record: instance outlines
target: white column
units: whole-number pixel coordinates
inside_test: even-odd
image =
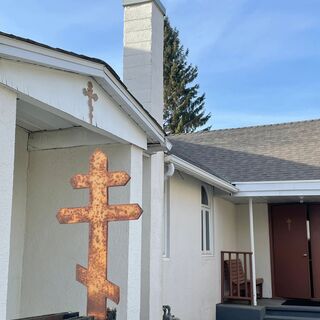
[[[126,320],[140,320],[140,303],[141,281],[141,268],[142,222],[142,218],[142,217],[138,220],[129,221],[128,250],[128,270],[127,293],[127,305]],[[131,177],[130,184],[130,203],[137,203],[142,207],[142,190],[143,180],[142,182],[143,171],[142,162],[143,158],[143,154],[142,150],[133,146],[131,148],[131,168],[130,173]]]
[[[162,315],[162,272],[163,232],[164,190],[164,154],[160,152],[151,156],[151,198],[150,205],[151,203],[150,214],[150,264],[149,277],[150,281],[149,288],[149,319],[161,319]]]
[[[7,319],[8,283],[10,247],[11,220],[12,212],[13,181],[14,167],[15,132],[16,124],[16,94],[0,86],[0,180],[1,178],[0,187],[0,319]]]
[[[128,88],[162,127],[163,123],[163,56],[164,22],[165,9],[160,0],[123,0],[124,10],[124,47],[123,76],[124,82]],[[146,212],[149,216],[144,218],[144,223],[150,227],[144,229],[143,239],[150,242],[144,245],[143,270],[147,274],[143,274],[143,285],[142,289],[143,301],[141,314],[143,319],[161,319],[162,310],[162,231],[164,180],[164,166],[163,153],[160,152],[151,156],[149,185],[149,204]]]
[[[256,272],[255,255],[254,236],[254,230],[253,211],[253,203],[252,198],[249,198],[249,211],[250,231],[250,240],[252,255],[252,279],[253,299],[253,303],[255,307],[257,305],[257,301],[256,282]]]
[[[144,159],[144,198],[143,207],[144,211],[143,220],[143,241],[142,248],[143,252],[142,261],[141,316],[141,320],[158,319],[162,319],[162,261],[163,239],[163,221],[164,199],[164,173],[163,175],[164,166],[163,153],[158,153]]]

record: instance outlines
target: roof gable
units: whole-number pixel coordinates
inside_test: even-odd
[[[81,55],[61,49],[51,47],[31,40],[0,32],[0,58],[27,63],[43,67],[69,72],[75,74],[93,78],[101,87],[133,120],[148,136],[148,142],[152,144],[156,144],[160,143],[163,147],[166,147],[166,140],[164,136],[164,132],[157,122],[134,96],[129,91],[112,68],[102,60]]]

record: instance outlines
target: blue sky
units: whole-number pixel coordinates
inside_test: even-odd
[[[200,67],[198,80],[201,92],[205,92],[207,97],[206,104],[207,111],[212,113],[212,128],[225,128],[320,118],[320,0],[163,0],[172,24],[177,27],[183,44],[190,49],[190,62]],[[122,71],[122,45],[123,11],[120,0],[94,0],[90,1],[78,0],[0,0],[0,30],[25,37],[57,47],[100,58],[106,61],[121,75]]]

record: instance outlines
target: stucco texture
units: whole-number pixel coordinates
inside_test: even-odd
[[[201,256],[201,227],[200,223],[201,191],[201,182],[187,175],[177,172],[170,180],[170,257],[163,260],[164,273],[163,298],[163,303],[171,305],[173,313],[178,317],[185,320],[200,319],[204,320],[215,319],[215,304],[220,301],[220,251],[236,247],[236,213],[234,205],[222,199],[213,197],[213,189],[208,187],[211,206],[213,210],[214,252],[213,256]]]
[[[88,232],[88,224],[61,225],[55,217],[60,208],[67,207],[85,206],[88,202],[88,190],[74,190],[70,184],[70,178],[77,173],[87,173],[89,157],[97,146],[29,152],[29,158],[26,149],[26,134],[19,129],[17,133],[14,202],[12,221],[9,283],[8,318],[21,317],[72,310],[80,311],[82,315],[86,313],[86,288],[75,280],[76,264],[87,265]],[[120,286],[121,290],[120,303],[117,307],[119,319],[127,319],[127,313],[135,314],[136,310],[129,310],[128,297],[128,282],[133,290],[140,291],[140,257],[138,249],[141,245],[141,221],[137,222],[134,228],[127,221],[110,223],[109,232],[109,259],[108,279]],[[136,184],[132,189],[132,184],[138,183],[141,187],[142,173],[142,153],[138,149],[128,145],[111,145],[107,146],[99,146],[109,157],[109,171],[124,170],[135,178],[125,187],[110,188],[110,204],[139,202],[143,192]],[[128,256],[132,254],[136,256],[136,261]],[[108,302],[108,306],[115,307],[112,303]],[[140,304],[139,295],[136,304]]]

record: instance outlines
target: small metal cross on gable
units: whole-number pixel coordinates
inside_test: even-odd
[[[98,99],[98,95],[97,94],[93,92],[93,85],[91,81],[90,80],[87,84],[87,88],[83,88],[83,95],[88,97],[89,117],[90,123],[91,125],[93,121],[93,101],[95,101],[95,103]]]
[[[288,226],[288,231],[290,232],[291,231],[291,227],[292,221],[289,217],[286,221],[286,222]]]

